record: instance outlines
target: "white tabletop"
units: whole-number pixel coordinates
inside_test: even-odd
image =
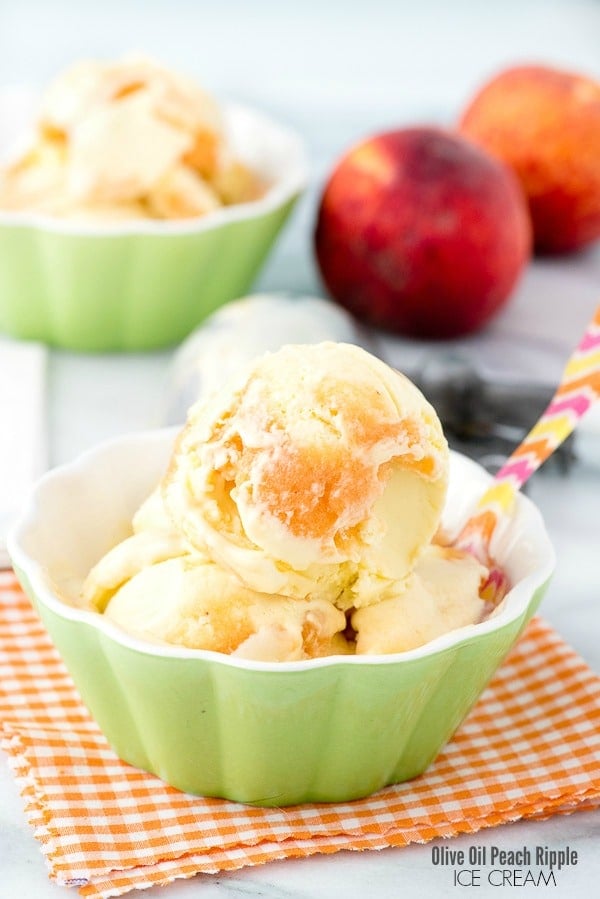
[[[476,85],[491,72],[518,59],[543,60],[600,76],[600,7],[591,0],[506,0],[500,3],[371,0],[369,4],[307,0],[300,7],[263,0],[207,4],[153,0],[143,5],[106,0],[100,5],[11,0],[0,11],[0,82],[41,82],[76,55],[112,55],[136,46],[190,70],[212,89],[262,107],[306,133],[316,181],[264,269],[257,287],[321,293],[312,262],[310,240],[317,185],[334,159],[351,142],[373,130],[416,121],[451,121]],[[171,352],[118,356],[86,356],[55,351],[50,354],[48,378],[48,436],[50,464],[59,464],[106,437],[159,424]],[[147,898],[250,895],[280,897],[380,897],[453,895],[452,868],[433,865],[431,844],[374,852],[348,853],[275,863],[220,876],[204,876],[145,891]],[[554,469],[535,476],[530,493],[542,510],[559,557],[557,570],[541,612],[600,675],[600,600],[596,567],[600,541],[598,518],[600,473],[589,454],[564,477]],[[507,342],[520,343],[519,365],[535,359],[530,376],[555,377],[560,353],[547,331],[550,321],[558,321],[567,346],[600,298],[600,248],[570,259],[535,262],[524,278],[507,313],[469,346],[473,354],[502,367]],[[453,839],[452,849],[494,845],[507,849],[569,846],[579,853],[578,865],[558,872],[555,896],[589,896],[600,876],[600,815],[592,811],[535,822],[520,822]],[[7,765],[0,763],[0,899],[18,896],[46,899],[68,895],[67,890],[49,882],[42,854],[25,819],[22,804]],[[494,896],[512,890],[485,882],[486,870],[475,895]],[[403,344],[385,339],[380,345],[387,355],[404,353]],[[526,353],[531,338],[536,355]]]

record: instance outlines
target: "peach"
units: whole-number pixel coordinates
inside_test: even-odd
[[[508,167],[464,138],[436,128],[418,127],[378,134],[350,150],[337,165],[324,188],[318,213],[315,235],[316,256],[324,282],[333,298],[361,319],[379,327],[418,337],[447,338],[470,333],[482,327],[507,301],[531,251],[531,228],[525,200],[517,180]]]
[[[464,111],[459,124],[459,130],[510,165],[519,177],[528,198],[533,225],[535,250],[541,253],[558,253],[576,250],[600,237],[600,84],[590,78],[544,66],[532,65],[511,68],[502,72],[483,87]]]

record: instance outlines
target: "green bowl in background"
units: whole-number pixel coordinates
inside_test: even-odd
[[[223,108],[233,151],[266,179],[270,186],[262,199],[221,209],[200,219],[176,221],[81,222],[24,213],[0,212],[0,331],[19,338],[38,340],[59,347],[82,351],[142,350],[165,346],[181,341],[193,328],[218,307],[248,291],[307,180],[307,166],[303,144],[295,134],[246,107],[230,105]]]
[[[119,757],[187,792],[265,806],[281,806],[314,801],[346,801],[363,797],[385,786],[415,777],[426,769],[460,725],[537,608],[554,567],[554,554],[539,512],[527,498],[519,495],[515,513],[496,534],[492,551],[514,585],[496,614],[480,624],[464,626],[410,652],[372,656],[336,656],[300,662],[272,663],[242,660],[217,653],[146,642],[127,634],[103,616],[77,608],[76,601],[83,578],[99,558],[126,534],[132,513],[161,476],[170,454],[174,431],[159,431],[117,439],[46,475],[35,488],[23,516],[9,537],[9,550],[20,582],[31,598],[90,711]],[[491,478],[478,465],[459,455],[452,454],[449,498],[443,525],[452,531],[458,528]]]

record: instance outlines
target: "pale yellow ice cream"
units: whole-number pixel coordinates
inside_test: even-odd
[[[183,536],[174,527],[164,508],[160,491],[156,488],[135,514],[132,521],[132,535],[112,548],[92,569],[84,582],[81,593],[82,603],[87,607],[103,612],[112,596],[120,587],[144,568],[169,559],[184,555],[189,552],[189,548]]]
[[[417,563],[406,588],[396,596],[358,610],[351,616],[352,625],[356,632],[356,654],[369,654],[401,652],[416,648],[443,634],[460,627],[480,621],[487,610],[478,592],[489,571],[471,555],[432,544],[424,552]]]
[[[323,599],[292,600],[282,596],[259,594],[246,588],[229,572],[210,561],[188,556],[183,556],[143,568],[120,588],[111,599],[105,613],[111,620],[138,636],[255,659],[281,661],[299,660],[343,651],[344,643],[340,633],[347,626],[344,613]]]
[[[314,345],[290,345],[256,360],[233,385],[194,407],[175,447],[171,465],[163,484],[163,498],[174,523],[192,545],[229,569],[252,590],[298,598],[321,596],[344,608],[365,606],[397,591],[437,529],[447,490],[448,450],[436,412],[409,380],[357,346],[325,343]]]
[[[191,409],[187,425],[179,435],[165,477],[133,517],[132,534],[106,554],[91,571],[82,588],[81,603],[104,614],[122,628],[143,639],[220,652],[255,660],[292,661],[334,654],[375,654],[407,651],[451,630],[480,620],[488,612],[478,590],[488,571],[469,555],[431,542],[439,525],[446,494],[449,454],[438,418],[423,396],[407,379],[355,345],[328,343],[286,346],[249,364],[228,384]]]
[[[156,489],[135,514],[132,522],[133,534],[109,551],[90,572],[83,586],[81,600],[86,607],[101,612],[129,632],[144,639],[221,652],[247,658],[277,661],[290,661],[352,651],[342,634],[347,624],[345,614],[325,599],[317,598],[298,601],[281,596],[260,594],[247,588],[229,571],[217,565],[207,556],[191,548],[174,527],[165,511],[160,491]]]
[[[142,218],[177,219],[201,216],[225,205],[256,199],[264,192],[265,184],[232,153],[222,114],[216,102],[193,81],[141,56],[130,56],[118,61],[81,61],[55,78],[42,99],[34,136],[26,151],[0,172],[0,208],[44,213],[65,218],[100,221]]]

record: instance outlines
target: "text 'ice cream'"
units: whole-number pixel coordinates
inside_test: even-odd
[[[314,345],[290,345],[252,361],[232,382],[193,407],[177,440],[167,472],[157,489],[133,518],[133,535],[110,551],[91,572],[83,588],[83,601],[138,636],[264,660],[294,660],[338,653],[389,653],[413,648],[448,630],[480,620],[485,608],[478,589],[488,570],[468,555],[432,544],[446,499],[449,452],[436,412],[408,379],[362,349],[348,344],[323,343]]]

